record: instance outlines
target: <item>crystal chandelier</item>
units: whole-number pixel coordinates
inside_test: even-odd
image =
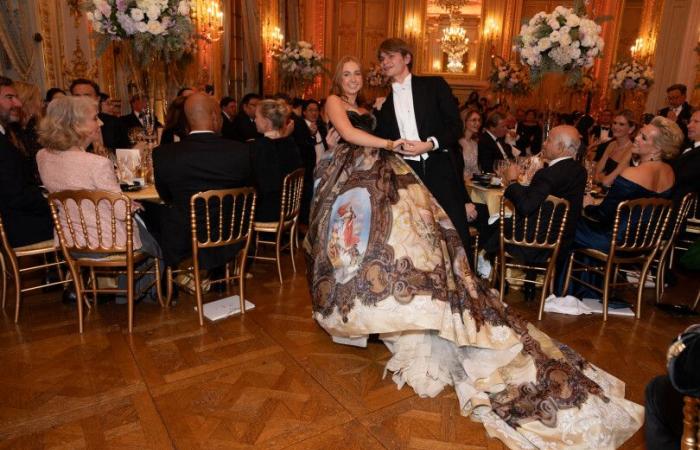
[[[195,11],[195,18],[201,35],[209,42],[215,42],[220,39],[224,31],[223,22],[223,14],[220,0],[200,0]]]
[[[464,55],[468,50],[468,46],[469,40],[466,36],[466,30],[457,23],[453,21],[448,28],[443,29],[443,35],[440,41],[441,43],[441,48],[448,56],[447,70],[450,72],[462,72],[464,67],[462,60]]]
[[[437,5],[448,12],[448,13],[452,15],[454,14],[458,14],[462,6],[466,4],[468,0],[436,0]]]

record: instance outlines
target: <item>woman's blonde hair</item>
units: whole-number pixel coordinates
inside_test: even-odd
[[[679,152],[684,139],[684,135],[682,131],[675,121],[669,119],[661,116],[655,116],[649,124],[654,127],[659,131],[658,135],[653,138],[653,143],[660,148],[664,159],[672,159],[676,157]]]
[[[258,109],[263,117],[271,121],[272,125],[275,130],[280,130],[286,125],[290,112],[290,108],[284,100],[264,99],[258,105]]]
[[[362,71],[362,64],[359,59],[353,56],[343,56],[337,64],[332,80],[330,93],[345,99],[345,94],[342,87],[343,66],[349,62],[355,62]],[[358,93],[356,101],[357,105],[362,105],[364,102],[364,97],[362,93],[362,88]],[[364,82],[363,87],[364,89]]]
[[[13,85],[17,91],[18,97],[22,104],[22,115],[21,124],[24,128],[33,116],[37,120],[41,119],[42,113],[42,97],[41,92],[38,86],[33,84],[20,81],[15,81]]]
[[[45,116],[41,121],[38,129],[39,143],[46,148],[63,151],[80,144],[83,139],[82,126],[86,121],[98,108],[97,100],[87,97],[67,96],[54,99],[49,105]]]

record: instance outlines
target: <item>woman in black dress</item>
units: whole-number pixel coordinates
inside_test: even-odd
[[[283,100],[262,100],[257,107],[255,121],[258,132],[262,133],[263,137],[258,138],[252,143],[251,156],[255,174],[257,195],[256,206],[256,221],[275,221],[279,219],[282,184],[285,176],[302,166],[302,161],[297,147],[291,136],[284,136],[283,131],[286,127],[290,112],[288,105]]]

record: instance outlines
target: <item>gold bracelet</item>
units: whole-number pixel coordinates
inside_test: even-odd
[[[393,141],[389,140],[387,140],[385,146],[386,150],[393,150],[394,145]]]

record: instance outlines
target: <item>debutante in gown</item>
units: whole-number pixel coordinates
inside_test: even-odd
[[[643,407],[624,399],[624,383],[588,362],[567,346],[550,338],[512,312],[472,274],[459,237],[449,218],[409,166],[394,152],[342,143],[318,163],[309,229],[304,245],[315,320],[337,341],[363,343],[369,334],[377,333],[393,354],[386,366],[399,388],[408,383],[420,396],[435,396],[447,386],[453,386],[458,396],[461,413],[483,423],[488,433],[514,449],[552,448],[604,449],[618,447],[643,425]],[[371,132],[373,116],[347,113],[353,126]]]

